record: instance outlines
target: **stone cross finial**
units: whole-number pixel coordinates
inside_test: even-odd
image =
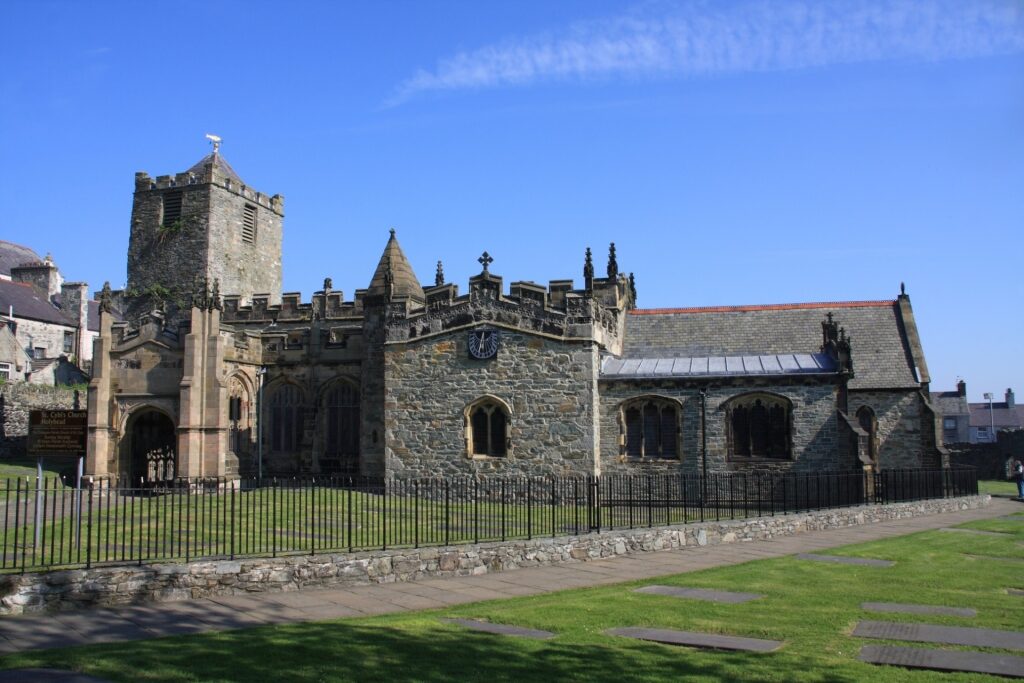
[[[489,273],[489,265],[495,260],[490,256],[487,251],[484,251],[481,257],[477,259],[479,263],[481,263],[483,267],[483,273]]]
[[[106,281],[103,286],[100,296],[99,307],[100,312],[111,313],[112,311],[112,293],[109,281]]]
[[[618,266],[616,258],[615,242],[610,243],[607,271],[608,279],[615,279],[618,275]]]
[[[583,271],[585,283],[585,289],[589,291],[593,289],[593,284],[594,270],[592,260],[592,254],[591,249],[587,246],[585,254],[585,262]]]
[[[329,292],[332,288],[333,283],[332,282],[332,278],[328,277],[324,279],[323,285],[323,289],[325,293]]]
[[[435,286],[440,286],[444,284],[445,280],[443,269],[442,261],[439,260],[437,263],[437,267],[435,277]]]
[[[390,239],[391,237],[392,239],[396,237],[396,229],[392,227],[389,231],[390,235]]]

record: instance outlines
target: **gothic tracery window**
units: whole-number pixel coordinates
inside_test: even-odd
[[[292,452],[297,450],[302,436],[302,427],[304,415],[303,397],[301,389],[294,384],[284,383],[273,392],[269,402],[270,432],[270,440],[271,450],[281,452]]]
[[[726,406],[726,415],[730,456],[737,457],[771,458],[784,459],[790,457],[790,421],[791,409],[789,401],[782,397],[769,394],[749,394],[732,399]]]
[[[322,467],[327,470],[358,470],[360,434],[360,411],[359,388],[347,382],[340,382],[327,391],[324,397],[324,413],[326,421],[326,437]]]
[[[484,397],[469,406],[466,410],[467,441],[469,456],[505,457],[508,453],[510,416],[507,406],[502,402],[491,397]]]
[[[621,414],[622,442],[625,455],[631,458],[648,458],[675,459],[679,457],[679,405],[672,401],[651,397],[633,400],[623,405]]]

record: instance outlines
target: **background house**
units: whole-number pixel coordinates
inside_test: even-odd
[[[81,368],[87,372],[91,364],[93,340],[98,332],[98,303],[89,299],[87,283],[66,282],[50,256],[42,258],[30,248],[0,240],[0,322],[14,339],[0,339],[0,376],[9,381],[27,381],[37,383],[76,383],[84,380]]]
[[[942,425],[942,439],[944,445],[970,442],[970,429],[971,419],[965,380],[958,380],[956,391],[949,391],[931,392],[931,401],[937,413],[941,415]]]
[[[1024,407],[1016,405],[1013,389],[1007,387],[1004,402],[986,402],[970,403],[970,429],[969,439],[970,443],[993,443],[997,441],[997,433],[1001,431],[1008,431],[1024,429]]]

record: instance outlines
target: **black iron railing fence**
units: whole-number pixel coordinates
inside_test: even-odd
[[[33,478],[0,481],[0,495],[4,495],[0,571],[22,571],[48,568],[382,549],[566,536],[608,530],[663,526],[698,521],[718,521],[851,506],[978,494],[974,469],[939,470],[888,470],[870,475],[859,472],[785,473],[731,473],[545,478],[506,478],[502,477],[399,480],[340,478],[306,478],[262,480],[182,479],[155,486],[128,486],[113,480],[95,480],[89,488],[75,489],[54,478],[39,486]]]

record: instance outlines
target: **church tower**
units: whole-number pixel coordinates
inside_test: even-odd
[[[220,139],[209,135],[214,144],[214,151],[184,172],[152,178],[145,172],[136,173],[128,257],[128,284],[129,311],[163,308],[173,317],[182,318],[174,312],[187,312],[193,290],[218,281],[220,292],[226,295],[238,294],[243,301],[250,301],[254,294],[269,294],[271,304],[280,302],[282,282],[281,252],[284,199],[281,195],[269,196],[246,185],[219,152]]]

